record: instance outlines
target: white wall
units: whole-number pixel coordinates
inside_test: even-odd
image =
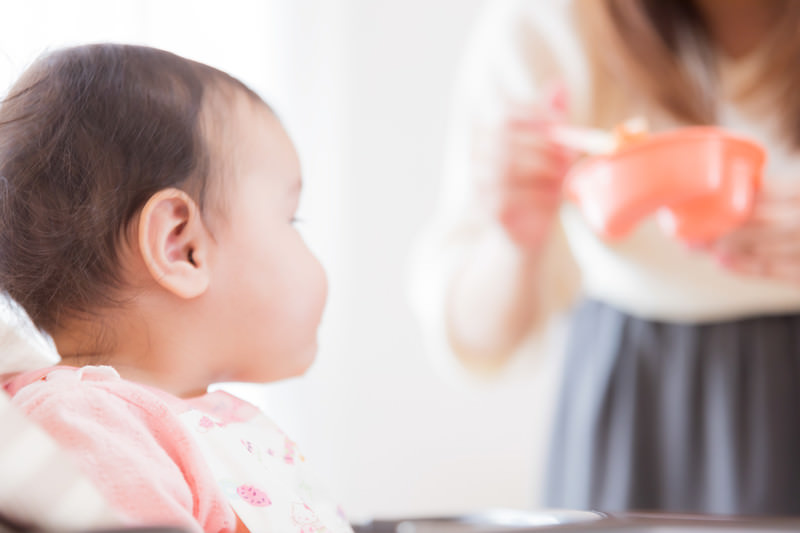
[[[299,147],[306,181],[300,215],[306,222],[301,226],[329,272],[330,298],[320,336],[321,350],[316,364],[305,378],[265,387],[238,386],[235,390],[262,405],[294,438],[354,517],[449,512],[493,506],[527,506],[536,500],[553,380],[552,365],[545,365],[538,374],[522,362],[496,383],[474,383],[437,373],[406,303],[406,263],[413,240],[433,211],[437,193],[445,127],[453,78],[468,32],[485,0],[354,0],[116,1],[0,1],[0,81],[3,88],[41,50],[67,44],[101,40],[136,42],[163,47],[227,70],[249,83],[276,108]]]
[[[295,53],[307,46],[315,50],[307,54],[327,63],[329,71],[317,79],[323,88],[309,86],[302,66],[294,65],[286,74],[298,80],[292,92],[305,98],[311,108],[296,109],[290,98],[284,115],[306,161],[307,200],[303,209],[309,237],[330,272],[331,294],[322,330],[320,358],[303,380],[269,387],[264,405],[297,440],[354,516],[441,513],[496,506],[526,506],[536,502],[553,382],[553,365],[544,365],[536,375],[525,363],[517,366],[504,379],[489,383],[466,382],[437,373],[406,303],[406,261],[415,238],[433,212],[437,194],[446,121],[454,75],[466,38],[485,0],[350,0],[336,2],[336,12],[314,20],[295,18],[297,36],[328,36],[324,43],[296,42]],[[336,154],[334,166],[317,165],[316,151],[329,152],[332,145]],[[333,93],[332,110],[318,103]]]

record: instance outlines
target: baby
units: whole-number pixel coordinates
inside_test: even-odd
[[[104,44],[64,49],[40,59],[23,74],[0,108],[0,285],[54,341],[64,365],[4,376],[1,383],[20,409],[54,436],[115,507],[135,524],[177,525],[194,531],[321,532],[351,531],[341,511],[317,491],[294,444],[256,408],[224,392],[206,393],[210,384],[223,381],[270,382],[304,374],[316,355],[316,334],[326,298],[325,273],[293,226],[302,181],[296,150],[272,110],[241,82],[215,69],[153,48]]]

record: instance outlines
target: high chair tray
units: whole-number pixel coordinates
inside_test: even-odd
[[[602,533],[763,533],[783,531],[800,531],[800,517],[770,518],[705,515],[684,515],[665,513],[607,513],[591,511],[551,510],[524,511],[518,510],[492,510],[486,512],[447,516],[402,518],[390,520],[374,520],[353,526],[355,533],[575,533],[583,532]]]

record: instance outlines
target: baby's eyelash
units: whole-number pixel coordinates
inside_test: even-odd
[[[304,222],[304,220],[298,217],[292,217],[290,221],[292,225]]]

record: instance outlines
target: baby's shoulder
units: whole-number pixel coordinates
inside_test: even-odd
[[[168,418],[173,407],[168,396],[142,385],[122,379],[114,368],[107,366],[89,366],[79,367],[56,366],[18,374],[3,384],[4,389],[12,397],[12,401],[20,410],[29,415],[45,409],[62,413],[69,412],[76,414],[85,411],[95,417],[113,416],[118,419],[131,418],[162,420]]]
[[[111,503],[124,514],[150,523],[199,523],[205,531],[227,530],[236,520],[190,432],[180,421],[180,400],[158,390],[124,379],[111,367],[53,367],[18,375],[0,384],[12,397],[12,402],[28,418],[50,434],[70,455],[80,469],[105,493],[110,494]]]

